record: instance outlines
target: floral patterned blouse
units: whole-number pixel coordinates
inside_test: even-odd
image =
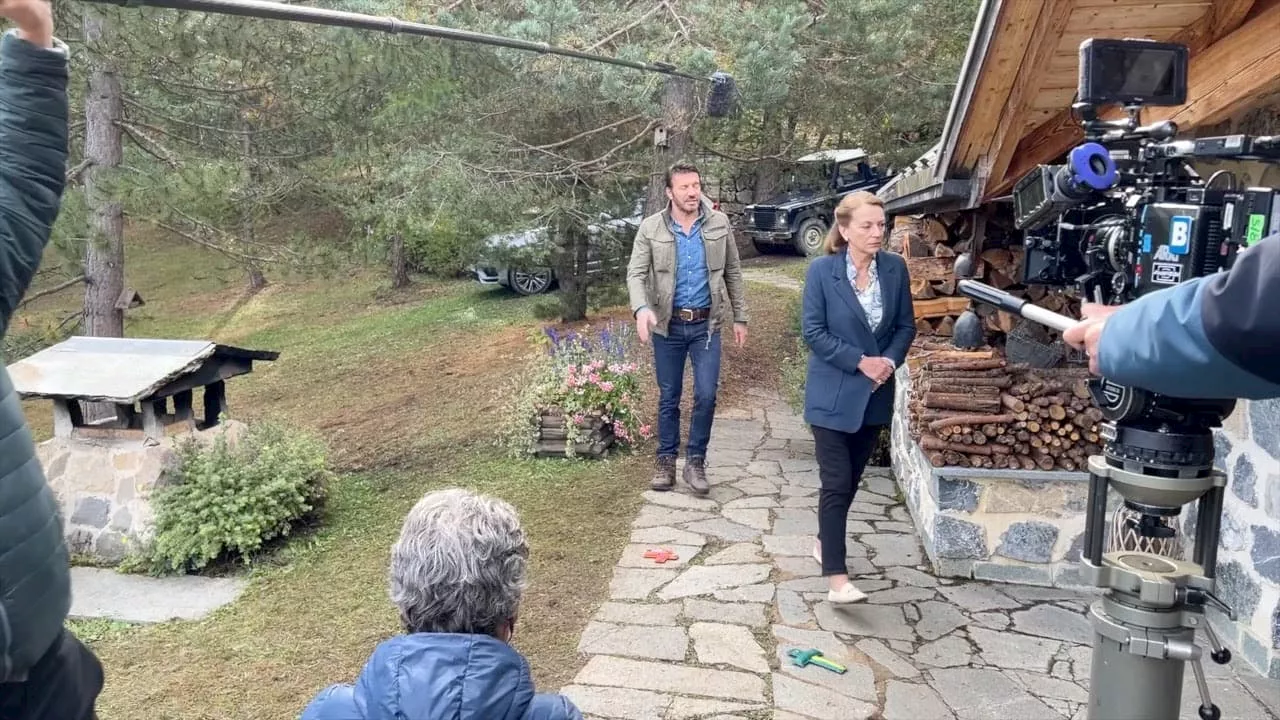
[[[882,319],[884,310],[883,299],[879,282],[877,262],[874,258],[868,268],[869,281],[865,290],[858,290],[857,283],[858,272],[853,262],[851,254],[846,252],[848,276],[854,293],[864,310],[870,326],[873,331],[877,328]]]

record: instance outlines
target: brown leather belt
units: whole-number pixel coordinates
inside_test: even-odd
[[[689,323],[699,322],[707,319],[710,315],[710,308],[675,308],[673,312],[672,319],[673,320]]]

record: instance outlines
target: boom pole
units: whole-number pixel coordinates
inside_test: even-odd
[[[83,0],[89,2],[129,7],[146,6],[288,21],[380,31],[395,34],[408,34],[503,47],[543,54],[551,54],[676,76],[704,82],[723,82],[724,73],[717,73],[710,78],[697,76],[680,71],[668,63],[650,63],[588,53],[572,49],[556,47],[549,44],[406,21],[391,17],[291,5],[263,0]]]

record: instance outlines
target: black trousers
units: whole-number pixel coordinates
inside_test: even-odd
[[[821,487],[818,514],[823,576],[847,574],[847,558],[846,535],[848,514],[865,467],[873,451],[882,426],[863,426],[858,432],[849,433],[811,425],[815,443],[815,456],[818,464]]]
[[[24,682],[0,683],[0,720],[96,720],[95,705],[104,683],[104,675],[101,663],[70,631],[64,630],[49,650],[30,670]]]

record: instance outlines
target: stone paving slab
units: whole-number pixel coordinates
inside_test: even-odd
[[[1084,613],[1095,591],[954,580],[935,577],[888,468],[869,468],[849,516],[848,568],[869,601],[849,607],[826,602],[826,582],[811,554],[817,527],[818,482],[811,435],[775,392],[752,391],[752,406],[721,411],[713,430],[708,463],[712,492],[706,497],[693,497],[682,483],[670,493],[647,492],[610,586],[610,596],[585,628],[579,647],[587,663],[564,691],[590,719],[687,720],[979,720],[986,719],[1085,720],[1093,634]],[[1280,718],[1280,683],[1260,678],[1245,667],[1205,665],[1212,697],[1226,719],[1257,720]],[[842,674],[793,664],[789,649],[816,649],[849,668]],[[1186,668],[1181,719],[1196,720],[1199,697],[1191,668]],[[645,549],[675,549],[680,559],[662,566],[641,558]]]
[[[72,598],[70,617],[80,619],[101,618],[133,623],[158,623],[173,620],[199,620],[218,608],[234,601],[248,584],[242,579],[183,576],[160,578],[120,573],[106,569],[78,566],[71,568]]]

